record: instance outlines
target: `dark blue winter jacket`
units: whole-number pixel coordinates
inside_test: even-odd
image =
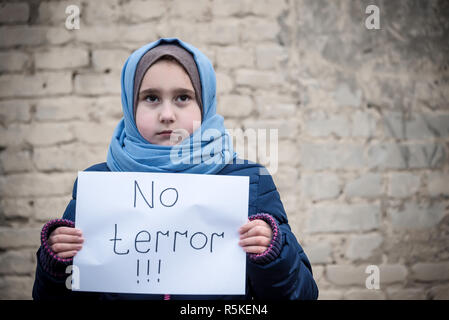
[[[186,295],[171,295],[170,299],[176,300],[215,299],[231,299],[235,300],[252,299],[318,299],[318,288],[313,278],[311,266],[307,257],[290,228],[284,208],[273,180],[264,167],[246,160],[244,164],[230,164],[217,174],[222,175],[250,176],[248,217],[261,213],[269,214],[276,221],[280,236],[278,240],[279,253],[270,261],[262,263],[253,259],[247,258],[247,266],[246,295],[236,296],[218,296],[204,295],[200,296]],[[37,253],[37,264],[35,281],[33,289],[33,298],[38,300],[45,299],[164,299],[164,295],[142,294],[100,293],[72,291],[66,288],[66,282],[68,274],[64,275],[64,271],[58,274],[54,270],[67,267],[67,262],[55,260],[56,256],[50,256],[47,252],[49,247],[43,247],[47,236],[51,230],[46,230],[42,236],[42,244]],[[75,214],[77,181],[75,181],[71,200],[62,217],[70,222],[75,222]],[[91,167],[85,171],[110,171],[105,162]]]

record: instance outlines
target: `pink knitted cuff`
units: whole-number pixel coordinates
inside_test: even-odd
[[[268,248],[263,252],[259,254],[254,254],[252,253],[248,254],[250,260],[258,264],[264,265],[269,263],[275,260],[279,255],[281,251],[282,246],[281,239],[281,231],[279,228],[278,224],[274,218],[270,214],[264,213],[259,213],[249,217],[250,222],[251,221],[258,219],[262,220],[266,222],[270,225],[273,234],[272,236],[272,240]]]
[[[58,227],[66,226],[69,227],[75,227],[75,223],[72,221],[64,219],[57,219],[49,221],[45,224],[41,232],[41,246],[39,254],[40,262],[44,270],[53,276],[59,278],[67,276],[66,271],[67,266],[73,264],[73,258],[64,258],[58,257],[54,251],[50,247],[48,243],[48,239],[52,231]]]

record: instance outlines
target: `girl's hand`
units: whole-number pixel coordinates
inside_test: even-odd
[[[48,244],[53,251],[58,257],[63,258],[70,258],[76,255],[78,251],[82,250],[82,244],[84,241],[81,230],[75,228],[67,227],[58,227],[51,233],[48,239]]]
[[[244,225],[239,229],[240,237],[239,245],[243,248],[245,252],[250,253],[259,254],[265,251],[269,246],[272,240],[272,230],[269,224],[265,221],[258,219],[249,222]]]

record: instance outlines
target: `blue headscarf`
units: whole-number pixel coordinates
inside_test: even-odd
[[[225,128],[223,116],[216,114],[216,82],[214,69],[208,58],[196,48],[176,38],[163,38],[148,44],[133,52],[124,64],[121,75],[121,99],[123,111],[123,116],[114,131],[107,155],[107,166],[113,171],[150,172],[172,172],[207,174],[215,174],[235,159],[237,155],[233,150],[232,139]],[[192,54],[198,69],[201,83],[203,111],[201,127],[194,132],[179,144],[174,146],[166,146],[151,144],[141,136],[137,128],[134,117],[134,106],[133,101],[134,79],[137,66],[141,58],[146,52],[163,43],[177,44]]]

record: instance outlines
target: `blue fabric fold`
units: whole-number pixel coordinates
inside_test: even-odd
[[[224,120],[222,116],[216,113],[216,81],[214,69],[208,58],[200,51],[191,45],[176,38],[162,38],[154,42],[148,44],[133,52],[125,62],[121,75],[121,99],[123,111],[123,116],[114,131],[109,147],[107,158],[107,165],[113,171],[150,172],[175,172],[205,174],[215,174],[237,158],[237,154],[233,150],[232,140],[224,125]],[[164,146],[152,144],[145,140],[138,131],[134,117],[133,102],[134,76],[139,61],[147,51],[163,43],[177,44],[192,54],[199,72],[202,91],[203,113],[203,120],[199,128],[179,144],[174,146]]]

